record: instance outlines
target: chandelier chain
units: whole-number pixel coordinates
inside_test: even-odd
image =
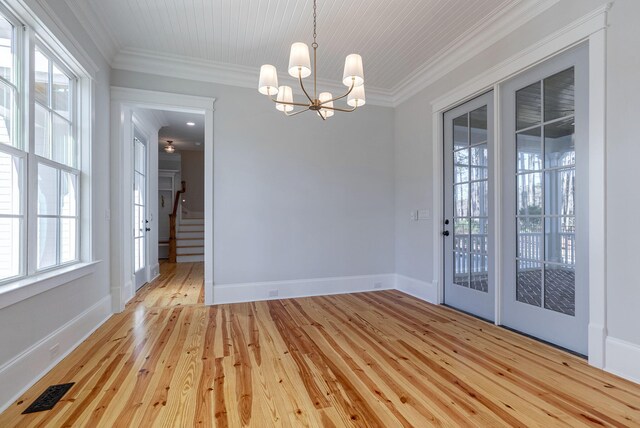
[[[313,28],[314,26],[313,33],[313,37],[314,41],[312,45],[313,48],[317,48],[318,45],[316,40],[317,36],[317,26],[316,22],[317,16],[317,9],[316,0],[314,0],[313,3]]]

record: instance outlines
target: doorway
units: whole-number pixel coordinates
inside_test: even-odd
[[[491,267],[493,258],[493,235],[489,233],[493,227],[490,208],[493,199],[491,166],[492,166],[494,132],[493,127],[493,92],[489,92],[449,111],[444,114],[444,174],[445,178],[444,199],[444,272],[444,302],[448,305],[488,320],[493,321],[495,310],[495,288],[493,274]]]
[[[163,111],[176,111],[204,115],[204,210],[204,229],[212,232],[204,235],[204,296],[205,304],[213,304],[213,163],[213,119],[215,99],[203,97],[171,93],[116,87],[111,87],[111,133],[113,140],[111,146],[111,175],[112,179],[111,212],[106,212],[105,217],[110,219],[111,230],[114,237],[111,261],[112,286],[111,291],[113,312],[123,312],[126,303],[135,295],[136,283],[133,242],[134,236],[133,199],[129,190],[123,193],[121,189],[130,189],[134,187],[132,142],[134,135],[134,111],[147,110],[152,112]],[[151,181],[147,178],[147,186],[153,186],[148,195],[147,211],[158,206],[158,188],[152,184],[158,180]],[[147,148],[151,162],[148,166],[147,172],[157,170],[157,150],[151,151]],[[159,130],[162,126],[155,114],[146,121],[155,123]],[[156,219],[151,219],[151,235],[157,234]],[[155,277],[157,265],[148,269],[151,277]],[[156,237],[150,240],[157,243]],[[158,249],[154,244],[152,251]],[[158,143],[153,140],[153,147]]]
[[[589,292],[588,258],[589,150],[588,132],[589,110],[588,46],[583,43],[497,85],[499,105],[494,117],[495,92],[490,92],[443,113],[443,202],[444,223],[443,233],[444,303],[469,313],[584,355],[588,354]]]
[[[506,82],[502,88],[502,134],[503,242],[503,270],[502,321],[504,325],[584,355],[588,353],[588,236],[587,232],[588,216],[588,47],[583,45],[564,53]]]
[[[148,182],[147,178],[148,172],[148,159],[147,140],[137,127],[134,125],[133,152],[133,175],[134,179],[133,194],[133,259],[135,283],[135,289],[137,290],[148,281],[148,274],[147,270],[148,264],[148,245],[147,232],[150,232],[147,205],[148,207]]]

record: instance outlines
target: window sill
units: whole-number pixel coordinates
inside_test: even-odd
[[[0,286],[0,309],[7,307],[34,296],[83,277],[91,274],[95,272],[95,266],[101,262],[99,261],[77,263],[66,267],[24,278]]]

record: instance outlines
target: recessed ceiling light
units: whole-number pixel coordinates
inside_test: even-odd
[[[195,126],[195,123],[190,121],[191,122],[187,122],[186,125],[191,126]]]

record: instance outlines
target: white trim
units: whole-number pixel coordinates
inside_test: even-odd
[[[61,18],[57,16],[49,4],[43,0],[37,0],[30,2],[28,6],[24,0],[14,0],[10,2],[10,8],[14,10],[16,15],[28,26],[35,30],[39,37],[58,54],[64,62],[71,65],[75,73],[80,74],[86,74],[94,80],[96,74],[100,69],[89,53],[83,48],[76,38],[76,35],[66,26]]]
[[[414,297],[433,304],[439,304],[438,289],[432,283],[420,280],[399,274],[396,274],[396,290],[398,290]]]
[[[492,89],[498,94],[502,82],[584,41],[589,41],[589,104],[589,141],[589,274],[590,280],[589,299],[590,313],[589,336],[589,363],[602,369],[605,363],[606,313],[606,272],[605,243],[606,231],[605,202],[606,104],[606,39],[607,13],[612,3],[608,3],[598,8],[474,78],[432,102],[433,140],[433,175],[434,251],[434,282],[439,281],[438,296],[443,294],[442,241],[439,237],[443,220],[442,191],[443,184],[442,163],[442,115],[447,110]],[[501,272],[500,255],[496,254],[496,272]],[[500,321],[500,305],[496,306],[496,323]],[[493,124],[499,131],[499,121]],[[497,287],[502,284],[498,278]]]
[[[489,90],[494,86],[538,64],[551,57],[569,49],[579,43],[589,39],[591,35],[607,27],[607,13],[611,4],[606,4],[600,7],[507,59],[463,84],[458,86],[453,90],[431,102],[434,112],[447,110]]]
[[[0,413],[8,407],[64,358],[76,348],[111,316],[110,303],[110,296],[105,296],[95,304],[11,360],[0,367],[0,385],[4,385],[0,390]],[[50,355],[50,348],[56,345],[60,348],[54,359]]]
[[[118,53],[112,62],[112,68],[117,69],[183,79],[249,88],[257,90],[259,67],[251,67],[181,56],[138,49],[125,48]],[[367,86],[367,104],[394,107],[392,92],[383,89]],[[318,78],[318,83],[324,90],[328,90],[334,93],[346,93],[346,87],[340,84],[339,80],[333,81]],[[299,86],[294,79],[287,74],[279,74],[279,80],[281,84],[288,84],[295,89]]]
[[[108,25],[104,25],[104,21],[98,18],[96,13],[90,3],[84,0],[63,0],[75,16],[98,50],[102,55],[106,62],[110,64],[121,47],[115,36]]]
[[[216,98],[205,97],[158,91],[152,91],[123,87],[111,86],[111,100],[134,105],[139,108],[157,109],[171,111],[191,111],[202,114],[205,110],[209,109],[213,110],[213,104]]]
[[[560,0],[544,0],[536,2],[517,2],[512,6],[498,10],[492,15],[488,17],[479,25],[471,29],[444,48],[426,63],[419,67],[392,89],[394,106],[398,105],[432,84],[511,33],[558,2]]]
[[[213,109],[215,98],[202,97],[164,92],[143,90],[118,87],[111,87],[111,94],[111,184],[111,206],[116,215],[111,221],[112,235],[118,239],[112,240],[111,257],[111,287],[113,298],[113,312],[120,312],[124,310],[125,304],[134,296],[132,256],[128,243],[133,240],[131,223],[132,201],[119,190],[131,188],[132,173],[127,145],[131,138],[133,109],[163,110],[196,113],[205,115],[205,212],[205,230],[209,231],[205,236],[205,260],[204,279],[205,284],[213,284],[213,170],[214,166]],[[211,302],[212,287],[205,287],[205,302]]]
[[[603,368],[607,371],[632,381],[640,384],[640,346],[636,344],[609,336],[606,339],[606,364]]]
[[[601,29],[589,37],[589,148],[588,209],[589,215],[588,219],[589,225],[588,237],[589,241],[589,264],[588,268],[589,288],[589,347],[588,354],[590,364],[600,368],[604,367],[606,347],[604,341],[607,335],[606,325],[607,307],[606,278],[607,255],[606,212],[606,91],[606,29]]]
[[[96,265],[101,262],[99,261],[84,263],[77,263],[57,269],[37,274],[14,281],[0,286],[0,309],[10,306],[21,301],[83,277],[94,274]]]
[[[363,292],[395,289],[395,274],[379,274],[373,275],[334,277],[294,280],[231,284],[216,284],[213,288],[213,304],[222,304],[294,298]],[[270,295],[270,291],[278,291],[276,296]]]

